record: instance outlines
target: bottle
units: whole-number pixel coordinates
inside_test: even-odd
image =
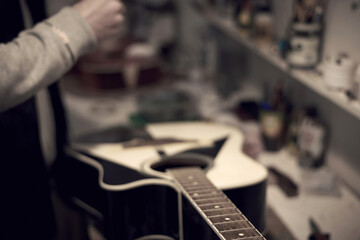
[[[249,0],[238,0],[237,3],[236,16],[235,21],[240,28],[241,29],[249,31],[251,29],[252,25],[252,2]]]
[[[273,39],[273,14],[271,9],[271,5],[269,0],[258,0],[253,3],[254,4],[253,17],[253,22],[252,37],[256,39],[257,40],[261,40],[266,42],[271,43]]]
[[[319,120],[316,108],[310,107],[305,109],[305,114],[300,121],[298,131],[298,157],[299,165],[305,168],[318,168],[324,164],[325,152],[327,144],[327,140],[328,134],[327,129],[323,123]]]
[[[283,83],[278,82],[273,91],[272,95],[268,101],[262,104],[260,112],[260,122],[262,133],[262,137],[265,149],[268,151],[277,151],[281,149],[284,144],[288,122],[288,120],[291,110],[291,105],[284,95],[283,88]]]
[[[282,112],[272,109],[270,105],[266,103],[265,102],[262,106],[260,114],[260,122],[261,126],[263,143],[266,151],[279,151],[282,146],[281,140],[281,136],[283,125],[283,119],[284,117]]]

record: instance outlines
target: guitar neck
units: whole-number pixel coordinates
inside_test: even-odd
[[[187,167],[183,168],[175,168],[167,170],[169,174],[173,176],[174,180],[179,184],[184,194],[219,237],[220,239],[227,240],[233,240],[237,239],[246,240],[264,240],[265,238],[259,232],[223,192],[214,186],[207,178],[204,172],[199,167]]]

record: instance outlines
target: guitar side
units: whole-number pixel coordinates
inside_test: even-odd
[[[57,167],[60,176],[56,176],[57,186],[62,198],[71,206],[82,212],[91,219],[108,240],[122,239],[127,240],[133,240],[145,236],[154,235],[171,236],[171,240],[181,240],[178,232],[182,232],[179,217],[179,207],[178,203],[179,195],[179,191],[176,185],[167,179],[160,179],[145,175],[128,168],[67,148],[68,160]],[[66,175],[62,174],[66,171]]]
[[[188,235],[195,229],[198,234],[214,234],[203,224],[193,224],[201,222],[201,218],[191,213],[191,208],[184,199],[179,200],[179,190],[169,177],[151,169],[151,164],[160,160],[157,149],[149,147],[124,151],[119,147],[109,144],[95,146],[76,146],[77,150],[68,149],[69,160],[64,166],[68,174],[64,177],[60,177],[60,187],[62,186],[66,196],[71,196],[71,201],[104,224],[103,232],[106,233],[108,239],[125,239],[132,240],[141,236],[159,234],[175,239],[182,239],[182,233],[186,236],[185,240],[194,238]],[[248,173],[254,171],[261,174],[262,169],[245,158],[244,162],[231,162],[241,157],[241,153],[237,153],[231,150],[237,145],[235,149],[239,148],[241,141],[241,135],[227,128],[220,131],[212,131],[212,136],[205,138],[202,132],[199,143],[172,144],[161,148],[168,155],[173,155],[206,145],[205,142],[227,136],[227,140],[214,160],[213,165],[207,172],[207,176],[218,188],[223,190],[235,204],[250,220],[261,231],[264,227],[263,218],[265,199],[266,170],[262,177],[258,174],[252,174],[252,179],[247,178],[246,181],[242,181],[242,172]],[[177,134],[166,129],[180,129],[184,134],[184,127],[191,131],[194,125],[197,129],[202,126],[197,123],[193,125],[151,125],[148,131],[156,138],[166,132],[169,137],[183,138]],[[213,129],[217,126],[206,124],[202,127]],[[178,211],[181,200],[185,209]],[[197,138],[193,135],[185,134],[189,139]],[[231,170],[224,167],[227,163],[232,166]],[[206,239],[218,239],[215,235]],[[240,173],[240,178],[233,177]]]

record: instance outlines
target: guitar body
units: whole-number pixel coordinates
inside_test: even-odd
[[[64,199],[74,206],[86,212],[101,230],[107,239],[142,240],[149,240],[162,239],[166,240],[221,239],[187,199],[169,174],[164,171],[168,168],[182,166],[200,166],[205,173],[207,178],[219,189],[223,191],[228,197],[254,225],[260,231],[264,231],[265,194],[267,173],[264,168],[240,152],[242,141],[242,133],[235,129],[216,124],[196,122],[197,123],[170,123],[149,125],[146,130],[155,139],[170,137],[187,141],[153,146],[134,147],[127,149],[122,148],[120,143],[92,144],[75,144],[67,150],[69,158],[65,161],[58,163],[56,176],[57,186]],[[173,159],[180,159],[180,163],[174,164]]]

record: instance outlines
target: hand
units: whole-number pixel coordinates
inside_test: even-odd
[[[123,3],[119,0],[83,0],[73,6],[74,9],[78,11],[83,18],[87,21],[93,30],[98,40],[102,40],[108,38],[117,34],[124,20],[124,15],[125,7]]]

